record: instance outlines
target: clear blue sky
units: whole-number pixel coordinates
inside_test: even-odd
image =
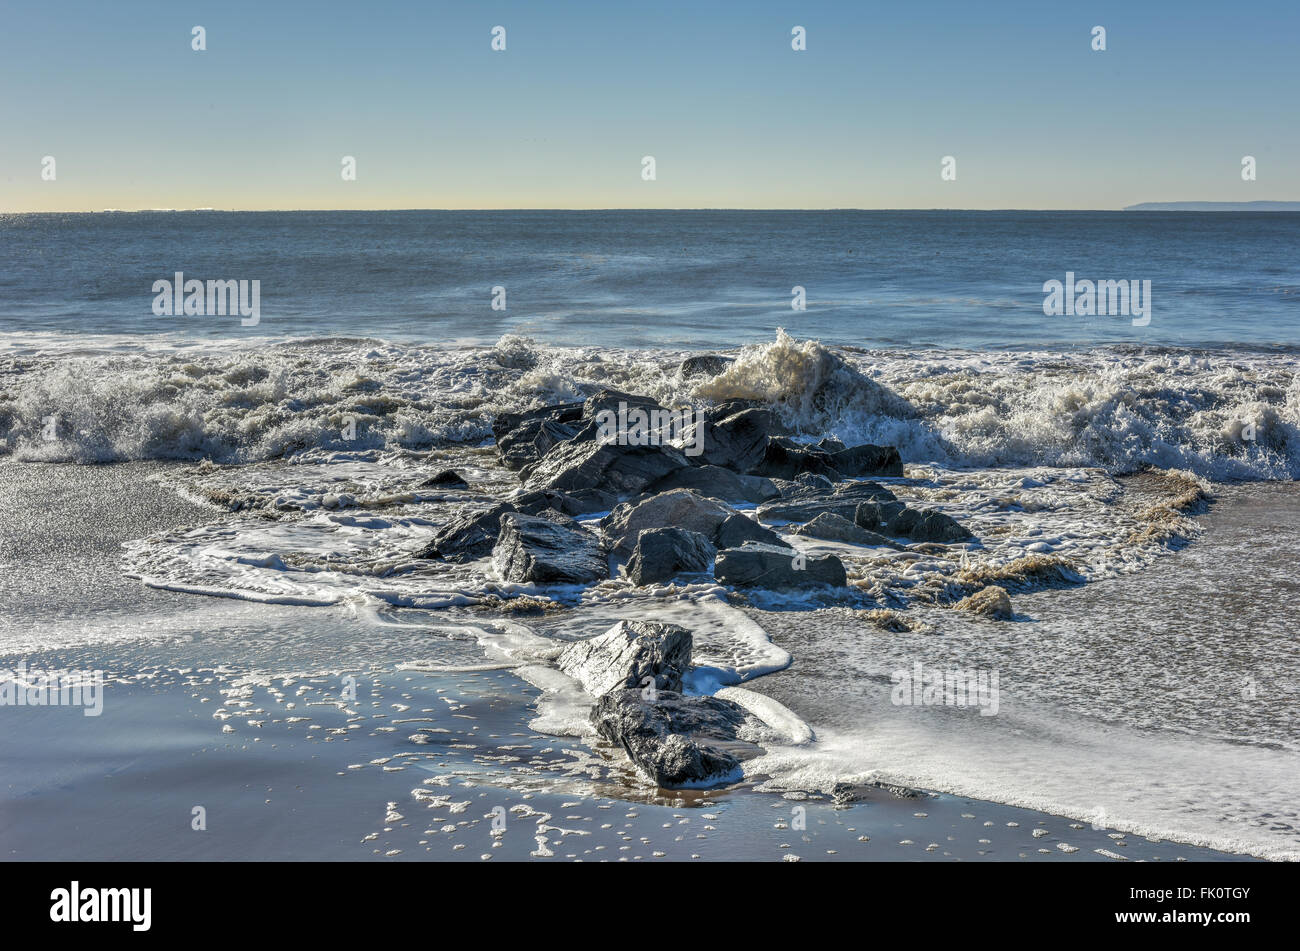
[[[1300,199],[1300,2],[1048,2],[635,3],[631,2],[271,2],[22,2],[0,0],[0,211],[182,208],[816,207],[1113,208],[1140,201]],[[948,154],[957,159],[957,181],[941,181],[940,162]],[[1243,155],[1257,157],[1258,181],[1241,181]],[[657,181],[641,181],[643,155],[656,157]],[[506,27],[507,51],[492,52],[490,30]],[[344,155],[357,157],[357,181],[341,180]],[[807,28],[807,51],[789,46],[794,25]],[[1090,49],[1095,24],[1107,29],[1107,51]],[[194,25],[206,28],[207,51],[190,49]],[[45,155],[55,156],[57,180],[40,180]]]

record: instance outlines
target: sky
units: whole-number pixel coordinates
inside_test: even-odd
[[[689,2],[347,2],[187,1],[0,2],[0,212],[167,208],[274,209],[500,208],[935,208],[1113,209],[1145,201],[1300,200],[1300,3],[1121,2]],[[1242,158],[1255,157],[1256,181],[1242,181]],[[793,27],[806,29],[806,50],[791,49]],[[1094,26],[1106,29],[1106,50],[1092,50]],[[343,180],[343,157],[356,158],[356,180]],[[491,49],[495,26],[505,27],[505,51]],[[194,26],[204,27],[206,50],[192,49]],[[944,157],[955,158],[955,180],[941,178]],[[644,156],[655,159],[655,179],[643,180]],[[53,156],[54,180],[41,177]]]

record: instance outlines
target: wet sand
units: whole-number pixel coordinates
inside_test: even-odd
[[[7,764],[0,804],[0,851],[9,859],[628,860],[914,860],[1171,861],[1246,858],[1122,833],[1049,814],[956,796],[928,794],[903,799],[881,790],[845,807],[823,799],[753,791],[753,781],[726,790],[663,796],[636,783],[620,755],[530,729],[536,690],[506,671],[435,675],[395,669],[412,645],[374,646],[360,641],[373,632],[335,611],[277,608],[153,591],[119,575],[116,545],[151,531],[214,517],[147,480],[151,466],[72,467],[0,465],[0,498],[12,514],[0,529],[5,599],[0,665],[102,668],[111,674],[102,717],[88,717],[71,707],[1,707],[0,762]],[[252,668],[278,672],[246,683],[238,675]],[[57,647],[37,647],[56,628],[64,632]],[[348,675],[357,678],[354,699],[340,693]],[[195,829],[195,807],[203,808],[204,829]],[[88,624],[91,637],[67,636]],[[810,676],[806,663],[790,676]]]

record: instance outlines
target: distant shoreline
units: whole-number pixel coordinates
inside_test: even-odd
[[[1300,212],[1300,201],[1208,202],[1186,201],[1188,202],[1149,202],[1126,206],[1123,211],[1182,211],[1205,212],[1223,211],[1232,212]]]

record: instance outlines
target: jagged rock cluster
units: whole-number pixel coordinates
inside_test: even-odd
[[[647,621],[622,621],[602,635],[570,645],[558,658],[559,669],[580,682],[596,699],[590,719],[600,737],[621,748],[640,772],[660,787],[707,786],[736,780],[742,760],[757,752],[757,747],[738,736],[749,715],[739,705],[721,698],[684,694],[682,677],[691,670],[692,634],[678,625]]]
[[[904,546],[906,542],[958,543],[973,537],[961,524],[937,511],[907,507],[882,485],[863,477],[902,477],[903,466],[896,448],[865,445],[849,447],[835,439],[799,444],[772,409],[755,401],[730,400],[694,415],[688,431],[674,431],[676,445],[668,444],[665,422],[674,412],[648,398],[604,389],[585,400],[499,416],[492,425],[501,464],[519,473],[523,488],[514,498],[453,518],[417,556],[464,563],[489,556],[505,581],[584,585],[610,577],[611,565],[625,562],[626,577],[638,586],[664,582],[678,577],[710,574],[721,584],[781,590],[846,584],[845,568],[835,555],[802,555],[767,525],[777,525],[788,534],[862,545]],[[611,438],[607,422],[616,411],[626,418],[630,409],[652,428]],[[593,530],[575,521],[575,516],[606,513]],[[457,475],[443,472],[430,481],[453,488]],[[756,505],[756,519],[731,507],[746,503]]]

